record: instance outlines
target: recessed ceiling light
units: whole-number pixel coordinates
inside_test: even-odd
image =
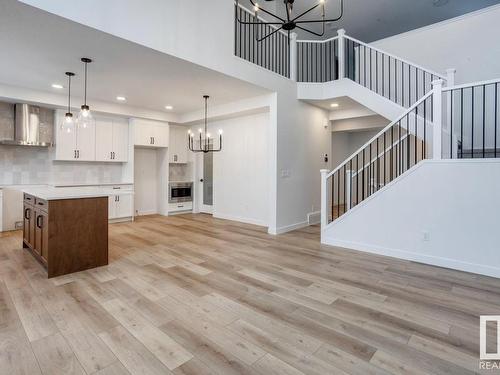
[[[337,103],[333,103],[329,105],[331,106],[329,107],[335,108],[339,107],[339,104]]]
[[[121,101],[126,101],[126,98],[123,96],[118,96],[117,95],[116,100]]]
[[[59,84],[52,84],[52,86],[51,84],[52,88],[58,89],[62,89],[64,88],[63,85]]]
[[[169,110],[173,110],[173,106],[169,105],[168,105],[164,107],[166,108],[164,109]]]

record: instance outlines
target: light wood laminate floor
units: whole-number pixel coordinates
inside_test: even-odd
[[[470,374],[478,371],[479,314],[500,314],[500,280],[320,245],[318,227],[312,227],[279,236],[269,236],[263,228],[213,218],[206,215],[183,215],[170,217],[144,217],[135,222],[110,225],[110,266],[49,280],[41,266],[21,246],[21,233],[0,235],[0,374],[178,374],[259,374],[263,375],[334,374]]]

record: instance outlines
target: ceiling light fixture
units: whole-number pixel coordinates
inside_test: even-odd
[[[330,104],[330,107],[334,108],[338,108],[339,106],[339,104],[337,103],[334,103]]]
[[[73,131],[74,122],[73,115],[71,112],[71,78],[76,74],[72,72],[67,72],[65,73],[68,78],[68,105],[66,114],[61,125],[61,129],[65,132],[70,133]]]
[[[165,108],[167,110],[173,110],[173,106],[169,105],[166,105]]]
[[[64,87],[63,85],[57,84],[52,84],[52,86],[51,84],[52,88],[59,89],[63,89]]]
[[[78,126],[84,128],[92,124],[94,120],[90,111],[90,107],[87,104],[87,65],[93,61],[89,58],[81,58],[81,60],[84,64],[84,103],[81,107],[80,112],[78,116]]]
[[[126,101],[126,98],[123,96],[118,96],[117,95],[116,100],[124,102],[122,101]]]
[[[241,24],[250,25],[254,25],[256,38],[259,43],[281,30],[288,31],[288,39],[290,42],[290,32],[296,28],[317,36],[323,36],[325,33],[325,24],[338,21],[343,17],[344,11],[344,0],[340,0],[340,12],[339,16],[331,19],[326,19],[325,14],[325,0],[319,0],[317,4],[313,6],[309,9],[293,17],[292,14],[295,0],[284,0],[284,2],[286,13],[286,18],[283,18],[263,8],[253,0],[249,0],[254,9],[254,19],[251,21],[243,21],[236,15],[237,21]],[[258,25],[272,25],[276,29],[266,35],[260,36]],[[321,12],[320,19],[307,19],[305,20],[302,18],[317,8],[319,8]],[[300,25],[311,24],[315,23],[322,23],[322,32],[319,33]],[[259,18],[259,11],[275,19],[269,22],[268,22]],[[239,5],[239,0],[236,0],[237,6]]]
[[[214,149],[214,140],[208,132],[207,123],[208,125],[208,102],[209,96],[205,94],[203,97],[205,101],[204,131],[200,127],[199,132],[199,147],[195,147],[194,134],[191,130],[188,130],[188,147],[190,151],[197,153],[201,152],[205,153],[214,152],[220,152],[222,149],[222,130],[219,130],[219,145],[218,149]]]

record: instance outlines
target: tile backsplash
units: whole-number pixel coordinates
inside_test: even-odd
[[[169,181],[191,181],[194,179],[193,178],[191,170],[191,163],[187,163],[189,164],[170,164],[169,167]]]
[[[122,164],[73,162],[63,162],[53,161],[54,155],[54,150],[46,148],[11,146],[6,146],[0,145],[0,185],[43,184],[88,184],[117,183],[122,181]]]

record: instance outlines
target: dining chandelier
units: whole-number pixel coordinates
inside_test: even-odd
[[[205,101],[204,129],[204,131],[200,128],[198,132],[199,134],[199,147],[196,147],[194,133],[190,130],[188,130],[188,147],[190,151],[197,153],[201,152],[205,153],[214,152],[220,152],[222,149],[222,130],[219,130],[219,145],[216,149],[214,143],[215,140],[208,131],[208,103],[209,95],[204,95],[203,97]]]
[[[286,13],[286,19],[261,7],[258,3],[253,0],[249,0],[254,9],[254,18],[250,21],[243,21],[237,16],[237,20],[240,24],[257,26],[258,25],[269,25],[274,27],[275,29],[265,35],[256,38],[260,42],[268,38],[274,34],[282,30],[287,31],[289,39],[290,41],[290,32],[295,29],[298,29],[320,37],[325,34],[325,24],[329,22],[335,22],[341,19],[344,13],[344,0],[340,0],[340,12],[339,16],[331,19],[326,19],[325,13],[325,4],[326,0],[318,0],[317,3],[307,10],[294,16],[293,11],[295,0],[283,0]],[[322,32],[320,33],[309,29],[303,26],[306,24],[322,23]],[[321,14],[319,19],[304,19],[302,18],[317,9],[321,10]],[[261,12],[272,18],[268,22],[259,17],[259,12]],[[236,0],[237,7],[239,4],[239,0]],[[268,1],[275,1],[273,0],[265,0]]]

